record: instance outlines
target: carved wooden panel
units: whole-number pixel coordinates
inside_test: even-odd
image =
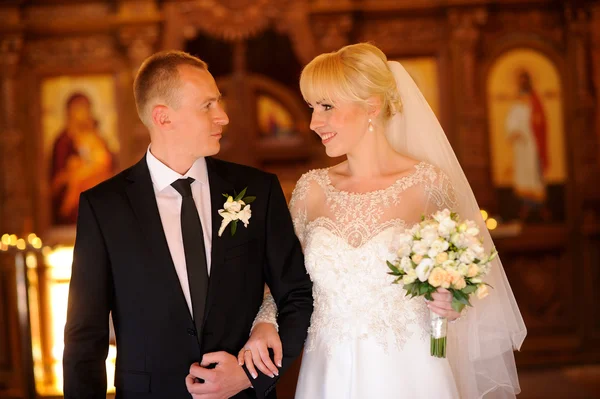
[[[21,382],[20,370],[21,371],[19,351],[18,326],[16,316],[16,309],[14,300],[16,296],[15,289],[15,285],[14,266],[11,261],[11,257],[4,253],[0,253],[0,397],[9,396],[18,397],[23,393],[20,386]]]
[[[366,21],[357,27],[357,41],[371,41],[381,49],[389,57],[407,54],[412,56],[417,55],[431,55],[438,54],[442,49],[447,31],[447,26],[442,18],[435,16],[422,16],[415,18],[402,17],[398,16],[382,20],[375,19]]]

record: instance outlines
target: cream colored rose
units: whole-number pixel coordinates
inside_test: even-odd
[[[467,265],[461,264],[460,265],[458,268],[458,272],[463,276],[467,276],[468,275],[468,271],[469,267]]]
[[[477,276],[479,272],[479,267],[475,264],[471,264],[468,266],[467,277],[471,278]]]
[[[453,282],[453,284],[452,284],[455,289],[461,290],[466,287],[466,283],[464,278],[462,277],[459,278],[459,279]]]
[[[478,299],[482,299],[489,295],[489,291],[487,285],[483,284],[480,284],[477,289],[476,294],[478,298]]]
[[[448,260],[448,253],[446,252],[442,252],[438,254],[435,259],[437,264],[441,264]]]
[[[440,287],[443,283],[445,280],[447,276],[447,272],[441,268],[439,267],[435,267],[429,276],[428,281],[433,287]]]
[[[423,257],[422,255],[416,254],[411,258],[415,264],[419,264],[422,261]]]

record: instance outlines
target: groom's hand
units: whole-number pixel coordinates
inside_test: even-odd
[[[190,373],[186,378],[186,385],[189,393],[196,399],[223,399],[231,397],[243,390],[252,386],[243,368],[238,363],[236,357],[226,352],[220,352],[208,353],[204,355],[200,364],[194,363],[190,368]],[[209,369],[208,367],[212,364],[216,364],[215,368]],[[205,383],[197,382],[197,378],[204,380]]]

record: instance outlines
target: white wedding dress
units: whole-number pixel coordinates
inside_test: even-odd
[[[423,298],[408,298],[401,284],[393,285],[394,277],[387,274],[386,260],[394,260],[396,251],[395,237],[426,215],[443,208],[452,208],[455,204],[453,189],[446,175],[430,164],[422,162],[388,188],[368,193],[351,193],[338,190],[330,182],[327,169],[312,170],[301,177],[294,191],[290,206],[296,232],[304,248],[306,268],[313,282],[314,310],[304,351],[296,393],[297,399],[340,399],[459,398],[449,361],[430,356],[429,313]]]

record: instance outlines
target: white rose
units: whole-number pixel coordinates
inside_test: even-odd
[[[409,273],[409,272],[414,270],[413,267],[411,260],[407,257],[405,257],[401,259],[400,266],[404,271],[404,272]]]
[[[466,223],[466,227],[467,227],[465,231],[467,235],[474,237],[478,236],[480,231],[479,228],[475,222],[471,221],[467,221]]]
[[[405,245],[408,246],[412,245],[413,241],[413,236],[414,235],[410,234],[403,233],[398,236],[397,241],[401,247]]]
[[[472,263],[475,259],[475,254],[469,249],[468,249],[462,253],[459,258],[462,263],[468,264]]]
[[[406,275],[403,276],[402,280],[404,285],[413,283],[416,280],[417,276],[417,275],[414,269],[412,269],[408,271]]]
[[[470,247],[473,252],[475,253],[476,257],[481,259],[482,258],[484,257],[485,251],[483,245],[480,243],[477,244]]]
[[[424,282],[425,280],[426,282],[429,277],[430,273],[434,266],[434,262],[432,259],[426,258],[420,262],[415,271],[420,281]]]
[[[418,224],[414,224],[408,231],[408,232],[413,238],[415,237],[418,239],[420,239],[420,225]]]
[[[458,266],[458,271],[461,276],[467,276],[469,268],[466,264],[460,264],[459,268]]]
[[[437,256],[440,253],[446,251],[449,247],[449,243],[442,239],[438,239],[432,243],[431,246],[430,250],[428,251],[428,255],[433,258]]]
[[[451,236],[450,240],[454,245],[458,247],[461,241],[461,234],[457,233],[453,233]]]
[[[400,247],[397,251],[397,256],[401,258],[409,256],[411,252],[411,249],[409,245],[404,244],[400,246]]]
[[[446,208],[446,209],[436,212],[433,216],[434,219],[440,223],[445,220],[451,220],[451,211]]]
[[[237,215],[239,219],[243,222],[245,227],[247,227],[251,216],[251,212],[250,205],[245,205],[245,206]]]
[[[455,230],[456,226],[456,222],[451,219],[446,219],[442,221],[441,221],[438,227],[438,233],[442,236],[447,237]]]
[[[239,212],[241,209],[242,205],[241,201],[234,201],[232,197],[230,195],[224,205],[224,209],[229,212],[234,213]]]
[[[445,269],[455,269],[457,264],[455,260],[451,260],[449,259],[442,263],[442,267]]]
[[[435,241],[439,239],[438,229],[437,225],[431,225],[424,228],[421,233],[422,241],[428,245],[430,245]]]
[[[413,246],[413,252],[418,255],[426,255],[428,250],[429,245],[423,241],[416,241]]]

